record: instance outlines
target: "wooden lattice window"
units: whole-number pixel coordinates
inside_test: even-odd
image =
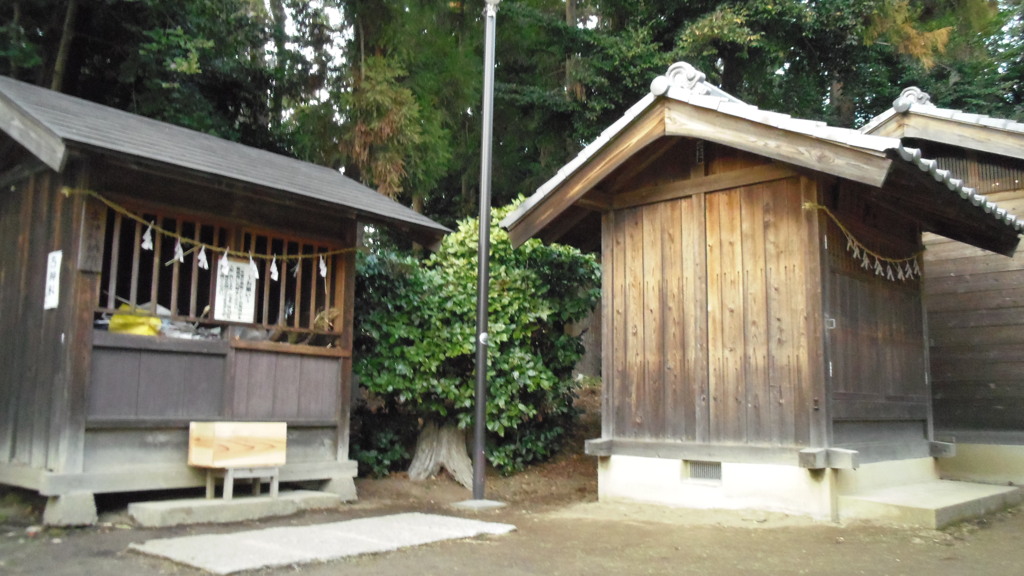
[[[108,213],[100,297],[96,313],[106,315],[124,313],[123,304],[140,313],[167,317],[172,320],[207,325],[242,325],[289,333],[339,333],[342,329],[334,302],[336,298],[335,257],[338,246],[257,230],[210,223],[148,211],[139,214],[147,224],[112,210]],[[252,276],[252,323],[227,320],[216,310],[218,282],[220,252],[207,249],[208,270],[200,267],[198,243],[253,255],[259,278]],[[151,232],[152,250],[143,249],[143,241],[149,224],[170,234]],[[183,239],[184,263],[174,257],[178,238]],[[248,258],[231,257],[231,261],[248,263]],[[272,278],[271,269],[276,265],[278,272],[276,281]]]

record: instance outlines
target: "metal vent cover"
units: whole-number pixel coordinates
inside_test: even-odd
[[[720,462],[698,461],[686,461],[687,477],[694,480],[717,481],[721,481],[722,477],[722,466]]]

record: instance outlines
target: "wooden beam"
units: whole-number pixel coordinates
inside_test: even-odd
[[[770,446],[717,443],[682,442],[628,439],[603,439],[586,440],[585,449],[586,454],[596,456],[624,455],[653,458],[722,462],[787,465],[798,466],[800,462],[800,446]]]
[[[229,342],[232,349],[263,351],[306,356],[313,356],[347,358],[351,357],[351,350],[344,348],[314,346],[267,341],[253,341],[234,339]],[[342,334],[330,334],[340,338]]]
[[[603,212],[613,209],[613,198],[611,195],[594,188],[576,203],[576,206]]]
[[[773,159],[878,187],[885,181],[892,160],[885,157],[884,153],[849,147],[730,115],[674,101],[667,109],[665,115],[665,135],[670,136],[680,136],[704,139]]]
[[[935,458],[952,457],[956,455],[956,445],[953,443],[934,441],[930,441],[929,444],[929,452],[931,457]]]
[[[522,218],[509,228],[509,236],[513,246],[518,246],[539,232],[567,208],[575,203],[590,191],[608,175],[641,149],[665,135],[665,105],[659,104],[651,108],[613,139],[564,181],[550,191]]]
[[[893,114],[889,119],[874,128],[869,135],[897,138],[902,138],[904,135],[906,114]]]
[[[5,96],[0,95],[0,129],[23,146],[53,170],[57,172],[62,171],[67,157],[65,144],[62,139]]]
[[[823,469],[828,467],[827,449],[822,448],[807,448],[800,451],[798,457],[800,467],[810,469]]]
[[[785,165],[773,163],[744,170],[739,170],[698,178],[681,180],[613,196],[614,210],[677,199],[697,194],[729,189],[798,176],[798,173]]]
[[[180,466],[170,465],[137,466],[121,471],[102,471],[78,474],[59,474],[33,470],[34,474],[14,475],[4,473],[12,466],[0,467],[0,479],[7,483],[9,477],[17,479],[25,478],[34,484],[30,489],[35,489],[43,496],[55,496],[77,491],[96,493],[112,493],[151,490],[157,485],[162,489],[200,487],[205,485],[205,474],[202,469],[188,467],[184,461]],[[323,461],[286,464],[280,469],[280,482],[295,482],[357,476],[357,462],[350,460],[340,461]],[[9,482],[13,485],[24,486],[20,483]]]
[[[828,468],[849,469],[857,469],[860,464],[858,451],[854,450],[839,448],[827,448],[828,464]]]
[[[1006,156],[1013,158],[1024,159],[1024,134],[976,124],[918,114],[903,114],[902,136],[906,138],[914,138],[947,144],[973,150]]]
[[[609,190],[618,190],[629,183],[638,175],[645,171],[648,167],[659,159],[666,153],[680,142],[680,138],[664,138],[659,141],[654,143],[646,150],[642,157],[633,157],[631,165],[623,166],[621,171],[617,174],[608,186]]]
[[[571,231],[582,221],[593,213],[589,210],[575,205],[569,207],[552,222],[557,222],[557,226],[551,226],[551,230],[546,230],[542,235],[545,242],[560,242],[563,237]]]

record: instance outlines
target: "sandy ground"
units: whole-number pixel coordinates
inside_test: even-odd
[[[759,512],[706,512],[637,505],[596,503],[596,461],[580,453],[580,441],[551,462],[510,478],[488,476],[486,497],[508,503],[503,509],[474,513],[455,510],[449,504],[470,498],[470,493],[444,476],[416,484],[400,475],[378,480],[358,479],[359,501],[335,510],[312,512],[282,519],[217,526],[142,529],[133,527],[124,512],[125,497],[99,498],[101,525],[85,529],[38,529],[42,500],[28,492],[0,488],[0,575],[196,575],[199,571],[127,551],[128,544],[163,537],[337,521],[368,516],[413,511],[458,515],[514,524],[519,530],[509,535],[446,542],[333,562],[259,571],[248,574],[367,575],[422,575],[483,574],[489,576],[520,575],[646,574],[845,575],[1024,575],[1024,515],[1019,507],[941,531],[895,526],[817,523],[803,518]],[[589,414],[577,440],[593,433],[597,416]],[[154,495],[131,495],[137,499]]]

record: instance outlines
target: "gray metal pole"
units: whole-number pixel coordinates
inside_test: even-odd
[[[485,445],[487,386],[489,267],[492,141],[495,44],[495,24],[497,9],[500,0],[486,0],[485,19],[485,43],[481,169],[479,211],[478,282],[476,368],[475,411],[473,443],[473,500],[484,500],[485,470]]]

